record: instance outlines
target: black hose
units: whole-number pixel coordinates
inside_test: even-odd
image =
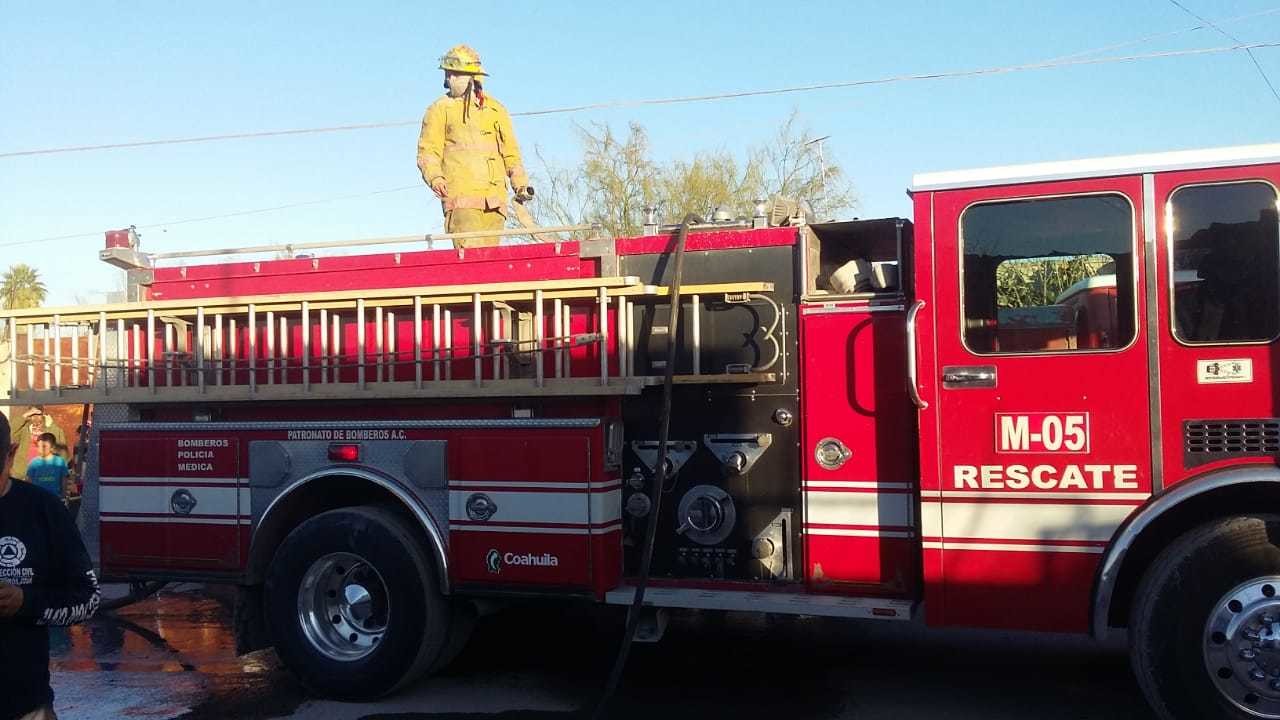
[[[667,355],[664,377],[661,411],[659,418],[658,452],[653,481],[649,489],[650,509],[645,538],[642,546],[640,568],[621,646],[604,690],[592,717],[596,720],[604,719],[607,706],[619,686],[639,622],[650,572],[657,531],[661,496],[667,473],[669,430],[672,406],[673,380],[679,332],[684,253],[690,225],[701,223],[701,219],[691,214],[685,217],[675,236],[669,298],[670,304]]]
[[[99,605],[99,611],[112,611],[129,605],[144,599],[156,593],[166,585],[166,581],[153,581],[155,582],[131,583],[130,591],[126,596],[107,601],[102,601]]]

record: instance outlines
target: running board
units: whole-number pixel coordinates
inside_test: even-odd
[[[688,589],[687,588],[646,588],[644,599],[644,606],[708,610],[742,611],[764,613],[904,621],[912,619],[915,605],[911,600],[865,597],[848,597],[799,593]],[[606,593],[606,604],[629,605],[634,601],[635,587],[621,586]]]

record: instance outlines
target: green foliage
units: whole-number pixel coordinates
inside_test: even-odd
[[[1060,293],[1083,279],[1097,275],[1114,260],[1106,255],[1080,255],[1071,256],[1013,259],[1001,263],[996,267],[997,305],[1002,308],[1020,308],[1053,304]]]
[[[660,168],[656,184],[658,206],[668,222],[678,222],[690,213],[708,219],[713,208],[722,208],[729,211],[734,217],[751,217],[755,199],[763,199],[765,194],[763,169],[758,157],[750,157],[742,164],[727,150],[697,154],[691,161],[673,161]]]
[[[589,222],[597,223],[619,235],[637,234],[642,208],[653,200],[659,170],[649,157],[649,143],[646,131],[637,123],[631,123],[626,139],[617,138],[608,126],[596,125],[594,133],[585,129],[579,129],[584,150],[581,173],[585,181],[586,202],[589,212],[585,219]]]
[[[0,280],[0,296],[4,309],[20,309],[40,306],[44,301],[47,295],[46,287],[39,277],[39,271],[27,265],[21,263],[12,265]]]
[[[689,158],[658,162],[652,159],[649,138],[643,126],[631,122],[624,137],[603,123],[578,128],[583,155],[574,168],[555,167],[534,148],[542,166],[534,182],[539,198],[530,206],[541,225],[567,225],[587,222],[599,224],[608,236],[636,235],[642,231],[645,206],[657,206],[661,222],[674,223],[691,213],[708,219],[715,208],[726,210],[734,217],[751,217],[755,201],[781,196],[808,201],[819,219],[830,219],[851,210],[856,203],[855,194],[839,166],[824,155],[822,145],[793,113],[776,131],[769,140],[738,155],[726,149],[701,151]]]

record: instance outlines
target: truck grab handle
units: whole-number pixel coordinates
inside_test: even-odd
[[[928,408],[928,403],[921,398],[918,387],[916,320],[918,314],[925,304],[924,300],[915,300],[906,314],[906,333],[907,353],[906,357],[907,371],[907,387],[909,395],[914,405],[920,409]]]

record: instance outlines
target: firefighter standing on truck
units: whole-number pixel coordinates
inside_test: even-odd
[[[533,195],[522,161],[509,114],[501,104],[484,93],[480,78],[486,76],[477,53],[468,46],[460,45],[449,50],[440,60],[439,68],[445,72],[444,85],[448,93],[433,103],[426,111],[418,144],[417,163],[424,180],[442,201],[446,233],[454,233],[502,229],[506,223],[507,183],[509,178],[517,202],[527,202]],[[460,248],[497,246],[501,240],[498,236],[454,240],[454,246]]]

